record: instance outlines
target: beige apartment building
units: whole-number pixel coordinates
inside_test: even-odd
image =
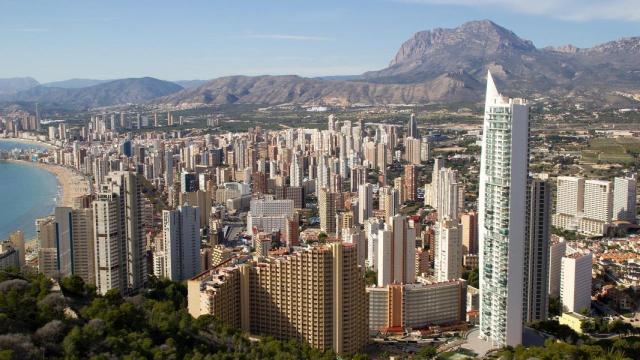
[[[352,354],[362,350],[368,341],[367,322],[368,317],[367,296],[362,269],[358,267],[356,247],[350,244],[335,243],[328,245],[312,247],[293,254],[245,263],[237,266],[217,268],[203,273],[188,281],[188,311],[194,318],[208,313],[219,318],[226,324],[257,335],[266,335],[281,339],[291,339],[306,343],[315,348],[325,350],[331,349],[339,354]]]

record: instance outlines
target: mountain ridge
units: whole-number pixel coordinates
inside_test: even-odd
[[[71,88],[49,87],[40,85],[17,93],[1,99],[6,102],[36,102],[44,104],[63,105],[79,109],[108,106],[129,103],[145,103],[153,99],[182,90],[182,87],[174,83],[149,77],[131,78],[114,80],[87,87],[77,88]]]

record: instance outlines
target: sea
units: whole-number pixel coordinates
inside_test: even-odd
[[[46,170],[26,164],[14,163],[0,160],[0,241],[8,238],[9,234],[17,230],[22,230],[27,241],[36,238],[35,219],[51,215],[59,196],[59,184],[56,177]],[[47,148],[41,145],[24,143],[8,140],[0,139],[0,151],[11,151],[15,149],[37,149],[42,150]]]

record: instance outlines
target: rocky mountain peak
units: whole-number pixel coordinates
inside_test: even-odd
[[[390,65],[391,66],[405,62],[415,61],[419,59],[427,57],[432,53],[446,51],[456,52],[459,48],[478,55],[508,52],[529,52],[537,50],[531,41],[521,39],[514,33],[488,20],[467,22],[456,28],[451,29],[445,28],[436,28],[432,30],[420,31],[402,45]]]

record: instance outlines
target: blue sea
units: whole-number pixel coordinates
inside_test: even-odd
[[[25,241],[36,237],[35,224],[35,219],[50,215],[55,207],[59,189],[57,180],[54,175],[43,169],[27,164],[11,163],[4,161],[0,161],[0,240],[7,239],[10,233],[19,229],[25,233]],[[44,149],[41,145],[21,143],[8,140],[0,140],[0,150],[27,149],[33,148]]]

